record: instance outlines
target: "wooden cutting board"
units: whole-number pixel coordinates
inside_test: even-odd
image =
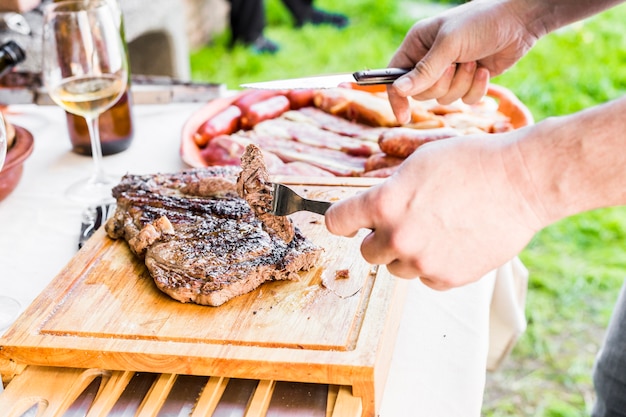
[[[91,368],[324,383],[352,386],[354,395],[363,399],[364,415],[373,415],[381,397],[403,306],[406,281],[392,277],[385,268],[371,265],[364,261],[359,250],[365,230],[353,238],[333,236],[326,230],[322,216],[306,212],[292,214],[294,221],[311,240],[324,249],[319,266],[301,274],[301,281],[283,281],[264,284],[253,292],[234,299],[217,308],[177,302],[158,290],[143,263],[132,254],[123,240],[110,240],[101,228],[65,267],[0,340],[0,357],[6,367],[10,363],[78,368]],[[299,193],[312,198],[335,201],[357,193],[378,180],[362,178],[338,178],[299,180],[291,178],[290,182]],[[338,279],[335,272],[349,269],[349,279]]]

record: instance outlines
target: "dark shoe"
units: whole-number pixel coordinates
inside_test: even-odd
[[[327,12],[319,9],[314,9],[311,16],[306,23],[310,23],[316,25],[328,24],[337,28],[342,28],[346,27],[349,23],[349,19],[344,15],[336,13]]]
[[[250,44],[250,46],[254,52],[259,54],[263,54],[267,53],[272,54],[276,53],[279,49],[278,44],[268,39],[261,34],[254,42]]]

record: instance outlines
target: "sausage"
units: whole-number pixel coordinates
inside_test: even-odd
[[[406,158],[411,154],[420,146],[428,142],[452,137],[461,135],[456,129],[450,128],[422,129],[415,129],[402,127],[386,129],[379,137],[379,145],[382,151],[388,155],[401,158]]]
[[[247,113],[252,105],[278,95],[284,95],[284,91],[280,90],[250,90],[233,102],[234,105],[240,108],[243,114]]]
[[[265,120],[272,119],[279,116],[290,109],[290,103],[288,98],[283,95],[278,95],[253,104],[249,107],[247,111],[242,110],[241,125],[242,129],[250,129],[260,122]]]
[[[289,99],[290,103],[290,109],[295,110],[305,107],[309,107],[314,105],[314,99],[315,91],[311,89],[293,89],[295,90],[290,90],[284,95]]]
[[[406,159],[388,155],[382,152],[379,152],[369,156],[365,162],[364,167],[364,171],[367,172],[389,167],[395,167],[403,162]]]
[[[364,177],[385,178],[391,176],[398,169],[399,165],[395,165],[397,166],[393,166],[381,168],[371,171],[365,172],[360,176]]]
[[[242,113],[240,108],[234,105],[230,105],[222,111],[217,113],[207,120],[198,128],[193,137],[196,144],[200,147],[205,147],[210,140],[215,137],[224,134],[231,134],[240,129],[240,125]]]

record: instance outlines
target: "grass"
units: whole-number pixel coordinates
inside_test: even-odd
[[[565,219],[541,231],[520,255],[530,274],[527,308],[528,327],[501,370],[488,376],[483,415],[490,417],[522,416],[569,417],[587,416],[593,400],[591,369],[615,300],[626,273],[626,206],[593,211]],[[417,1],[383,2],[372,0],[317,1],[318,6],[348,14],[352,24],[346,29],[307,26],[300,30],[291,27],[291,19],[279,0],[267,0],[268,20],[267,36],[281,44],[281,51],[273,56],[254,55],[244,47],[227,48],[228,33],[218,35],[210,46],[191,53],[192,75],[195,80],[219,81],[235,89],[240,83],[329,72],[347,72],[367,68],[384,67],[417,15],[428,13],[432,4]],[[626,94],[626,39],[623,35],[626,3],[610,11],[560,30],[540,40],[533,50],[513,68],[492,81],[510,89],[529,107],[537,121],[549,116],[567,114]]]

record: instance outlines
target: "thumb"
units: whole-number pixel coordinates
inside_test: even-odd
[[[365,198],[367,192],[364,192],[350,198],[335,203],[325,212],[325,223],[328,230],[334,235],[353,237],[362,228],[372,228],[373,224]]]

